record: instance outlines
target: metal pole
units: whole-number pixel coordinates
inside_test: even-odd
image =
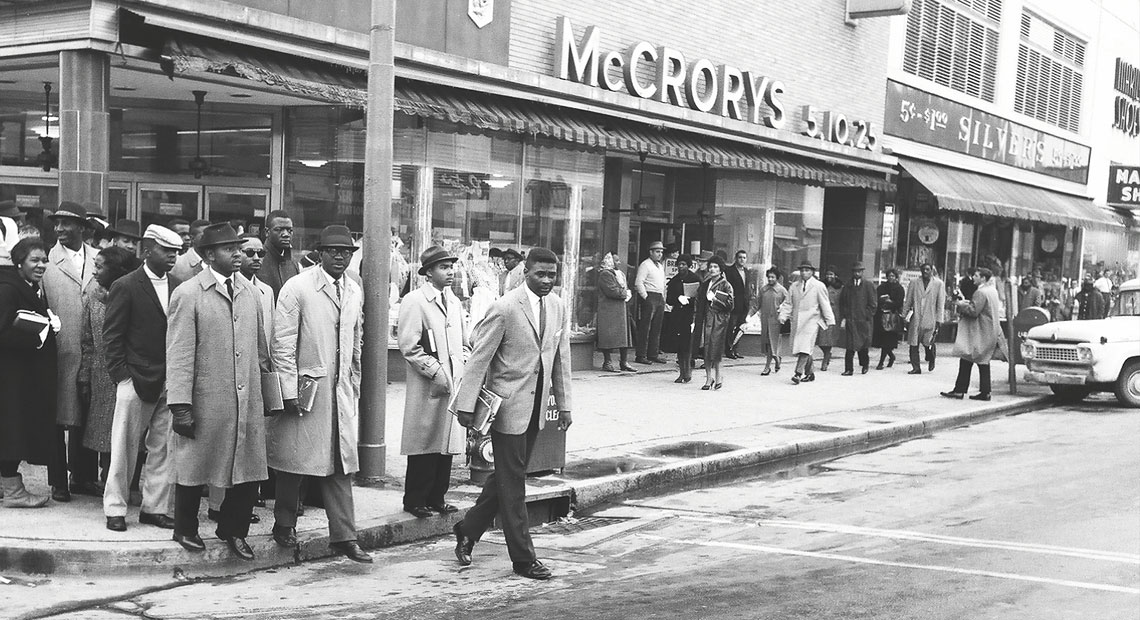
[[[391,209],[395,18],[395,0],[372,0],[365,161],[362,276],[364,284],[364,336],[363,345],[360,430],[358,447],[360,463],[359,479],[374,482],[384,475],[386,454],[385,433],[386,396],[389,331],[389,276],[391,245]]]

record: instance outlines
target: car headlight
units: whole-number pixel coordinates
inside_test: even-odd
[[[1030,342],[1023,342],[1021,348],[1023,358],[1030,359],[1034,357],[1035,349],[1035,345]]]
[[[1077,350],[1078,359],[1083,362],[1091,362],[1093,359],[1093,351],[1091,347],[1087,345],[1082,344],[1077,346],[1076,350]]]

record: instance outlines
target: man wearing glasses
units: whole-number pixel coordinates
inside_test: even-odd
[[[275,296],[272,288],[257,277],[260,271],[267,254],[261,240],[254,235],[243,235],[242,253],[239,271],[240,275],[261,293],[261,304],[267,343],[271,342],[273,333],[273,317]]]
[[[286,211],[282,210],[269,212],[266,218],[266,231],[265,246],[266,254],[262,262],[262,268],[259,274],[261,280],[271,288],[275,298],[279,293],[284,283],[299,272],[300,268],[292,253],[293,221]]]

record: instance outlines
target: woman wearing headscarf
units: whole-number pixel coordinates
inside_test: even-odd
[[[733,288],[724,275],[725,267],[724,259],[715,255],[707,263],[708,276],[699,288],[697,296],[696,322],[697,330],[694,334],[694,350],[699,345],[704,345],[704,366],[707,379],[701,390],[720,389],[722,386],[722,363],[725,352],[725,337],[731,321],[731,314],[734,307]]]
[[[83,306],[81,340],[81,359],[78,378],[80,401],[87,406],[87,422],[84,430],[83,443],[85,447],[101,454],[100,458],[105,477],[111,446],[112,423],[116,402],[116,384],[111,378],[107,369],[103,331],[108,291],[115,280],[135,270],[138,266],[138,261],[132,253],[121,247],[111,246],[101,250],[96,257],[94,277],[88,284],[82,294]]]
[[[873,327],[872,345],[880,348],[881,351],[877,369],[882,371],[885,362],[887,367],[893,366],[896,358],[894,351],[898,345],[903,325],[900,313],[905,301],[905,291],[899,281],[899,273],[897,269],[891,268],[886,271],[886,280],[878,286],[876,292],[879,302]]]
[[[628,286],[626,275],[623,271],[616,269],[616,261],[613,253],[607,252],[604,256],[597,276],[598,280],[597,340],[596,347],[602,351],[604,357],[603,370],[609,372],[637,372],[628,362],[628,350],[633,346],[631,321],[627,303],[632,297],[632,293]],[[612,354],[615,349],[619,352],[620,360],[619,368],[613,365]]]
[[[694,314],[696,305],[696,296],[686,296],[685,285],[698,285],[702,279],[690,269],[695,261],[690,254],[682,254],[676,260],[678,273],[666,283],[666,305],[670,310],[666,315],[663,331],[663,340],[675,342],[678,356],[679,375],[674,383],[688,383],[691,379],[693,363],[692,348],[692,335]]]
[[[51,317],[42,293],[41,281],[49,261],[45,246],[39,238],[26,238],[18,242],[11,250],[12,266],[0,266],[0,488],[3,492],[3,506],[9,508],[36,508],[46,506],[49,496],[33,494],[25,488],[19,469],[20,462],[36,465],[48,465],[55,448],[56,399],[57,383],[56,330],[49,324],[42,326],[17,319],[20,310],[33,313],[43,321]]]

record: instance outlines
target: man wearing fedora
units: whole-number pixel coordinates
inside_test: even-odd
[[[110,244],[124,249],[137,256],[139,243],[143,237],[141,231],[141,225],[137,220],[119,220],[109,228],[106,234],[110,237]]]
[[[276,472],[273,538],[280,546],[293,547],[297,544],[295,531],[302,479],[307,476],[319,482],[329,524],[330,546],[354,561],[368,563],[373,560],[357,543],[351,476],[358,471],[358,401],[360,393],[363,316],[363,294],[360,286],[344,274],[356,249],[347,226],[331,225],[321,231],[317,247],[321,264],[284,281],[277,300],[272,347],[273,364],[280,379],[285,410],[268,421],[268,463]]]
[[[839,306],[836,312],[842,331],[841,337],[845,348],[845,365],[844,376],[851,376],[854,372],[854,358],[857,352],[862,373],[866,374],[869,369],[869,348],[871,343],[874,317],[877,309],[877,295],[874,285],[864,278],[864,266],[862,262],[857,261],[852,264],[852,279],[849,285],[843,287],[839,296]]]
[[[649,248],[649,256],[639,265],[634,282],[634,289],[640,298],[640,315],[638,323],[638,337],[635,344],[636,355],[635,362],[642,364],[667,363],[660,356],[660,334],[664,317],[664,295],[666,291],[665,273],[663,264],[664,244],[660,241],[654,241]]]
[[[142,500],[139,522],[167,529],[173,529],[173,457],[170,449],[172,418],[166,396],[166,355],[167,315],[171,295],[180,282],[168,274],[175,264],[181,245],[181,238],[170,229],[151,224],[144,233],[142,243],[143,265],[134,272],[117,280],[108,293],[104,333],[108,373],[117,385],[112,430],[111,458],[103,498],[107,529],[125,532],[130,483],[144,438],[147,456],[140,481]]]
[[[242,241],[228,223],[206,226],[196,246],[205,266],[201,272],[175,289],[170,301],[166,344],[167,398],[173,418],[173,442],[175,495],[174,540],[190,552],[206,549],[198,533],[198,516],[203,486],[210,485],[227,489],[215,532],[240,559],[253,560],[253,553],[246,540],[259,483],[267,477],[265,424],[261,382],[270,365],[262,325],[260,292],[236,275],[240,262]]]
[[[457,258],[438,246],[432,246],[421,254],[419,274],[428,280],[401,300],[398,328],[398,344],[408,366],[401,454],[408,456],[403,504],[404,510],[420,518],[428,517],[435,513],[446,514],[458,510],[443,499],[449,486],[453,455],[464,453],[466,433],[448,409],[449,397],[463,375],[466,348],[470,345],[460,301],[451,290]]]
[[[84,242],[83,236],[87,226],[87,211],[75,202],[64,201],[50,218],[58,241],[49,253],[49,264],[43,277],[42,286],[49,309],[58,316],[61,325],[57,338],[58,355],[57,378],[57,451],[54,466],[49,467],[49,481],[53,489],[52,496],[56,501],[69,501],[71,492],[102,497],[102,489],[98,484],[98,454],[82,446],[82,439],[85,413],[79,398],[78,378],[81,356],[82,291],[94,277],[94,266],[97,250]],[[64,429],[68,429],[68,439],[64,439]],[[69,467],[71,472],[70,485],[67,474]]]
[[[500,296],[521,285],[524,281],[524,267],[522,263],[523,257],[521,253],[511,247],[506,250],[502,251],[502,258],[504,271],[500,275]]]
[[[779,323],[791,322],[792,351],[797,355],[797,363],[795,373],[792,379],[793,384],[815,380],[812,357],[819,329],[830,327],[836,323],[825,285],[814,277],[815,268],[809,261],[805,261],[799,266],[800,280],[791,284],[789,293],[779,308]]]

